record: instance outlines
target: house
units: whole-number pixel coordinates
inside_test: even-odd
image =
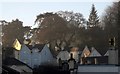
[[[71,53],[73,54],[73,57],[77,63],[79,60],[79,56],[80,52],[79,54],[79,48],[77,47],[73,47],[70,52]]]
[[[31,53],[32,55],[32,45],[27,45],[23,44],[20,51],[18,51],[18,55],[17,54],[14,56],[18,56],[18,61],[19,60],[27,64],[28,66],[33,67],[31,66],[32,64],[31,57],[32,57]],[[15,51],[16,51],[16,50],[15,49]]]
[[[88,57],[90,55],[90,51],[86,45],[81,55],[81,57]]]
[[[98,64],[98,63],[97,59],[102,56],[93,46],[91,49],[91,52],[89,56],[87,57],[90,57],[94,59],[94,64]]]
[[[88,47],[86,45],[81,55],[80,60],[81,61],[80,64],[108,64],[108,51],[105,53],[106,50],[104,50],[104,52],[103,51],[100,52],[100,51],[99,52],[94,47],[91,47],[91,49],[88,49]],[[104,54],[104,55],[103,54]],[[103,55],[103,56],[102,55]]]
[[[19,52],[21,49],[21,44],[18,39],[15,39],[15,40],[12,47],[16,50],[13,51],[13,55],[14,55],[16,59],[19,59]]]
[[[89,56],[90,57],[101,57],[101,54],[93,47],[91,48],[91,52]]]
[[[20,50],[21,49],[21,45],[18,39],[16,39],[13,44],[13,48],[17,49],[15,50]]]
[[[12,73],[10,72],[14,73],[13,72],[16,74],[16,73],[19,74],[23,73],[26,74],[27,73],[32,74],[33,72],[32,68],[30,67],[26,64],[14,58],[11,58],[10,57],[6,58],[3,62],[3,68],[5,72]]]
[[[70,54],[67,50],[63,50],[59,52],[57,56],[57,63],[60,58],[62,61],[66,61],[70,58]]]
[[[117,66],[118,62],[118,53],[119,55],[118,50],[119,49],[111,48],[108,50],[108,64],[116,64]]]
[[[46,44],[43,44],[39,45],[41,44],[36,44],[32,50],[32,60],[33,58],[32,63],[37,63],[33,66],[38,65],[54,65],[56,61],[53,57],[53,56],[50,50]],[[39,63],[38,64],[38,62],[39,62]]]
[[[107,50],[105,54],[104,54],[102,58],[104,59],[104,60],[103,64],[108,64],[108,62],[109,50]]]
[[[81,56],[80,60],[80,64],[84,64],[88,62],[87,59],[87,58],[90,54],[91,53],[87,46],[84,47],[86,48],[84,48],[82,53]]]
[[[56,60],[54,59],[52,54],[50,50],[46,44],[42,44],[28,45],[23,44],[21,50],[19,52],[19,60],[27,64],[28,65],[33,68],[38,67],[41,65],[54,65],[56,62]]]

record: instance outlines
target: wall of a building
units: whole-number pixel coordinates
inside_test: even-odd
[[[42,63],[40,64],[54,64],[55,63],[54,60],[56,59],[54,59],[52,54],[50,50],[47,46],[46,44],[42,50],[39,55],[41,56],[40,62]]]
[[[19,60],[25,63],[29,66],[33,68],[37,67],[44,64],[44,65],[53,64],[56,62],[56,59],[53,58],[52,53],[51,53],[49,48],[48,48],[46,44],[41,51],[37,48],[35,48],[31,50],[25,45],[23,45],[21,50],[19,52]],[[32,54],[31,52],[32,50]]]
[[[21,50],[19,52],[19,60],[27,64],[28,66],[32,67],[31,64],[31,52],[29,48],[25,45],[23,45]]]
[[[78,72],[77,70],[78,74],[80,73],[81,74],[81,73],[84,74],[90,73],[90,74],[94,73],[92,74],[98,74],[98,73],[102,74],[100,73],[104,74],[108,73],[111,74],[109,73],[114,74],[118,74],[120,69],[120,67],[113,65],[82,65],[78,66]]]
[[[118,50],[109,50],[108,63],[109,64],[118,64]]]
[[[70,53],[67,51],[60,51],[58,55],[57,54],[57,59],[61,58],[61,60],[68,60],[70,57]]]

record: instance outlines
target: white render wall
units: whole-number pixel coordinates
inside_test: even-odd
[[[56,59],[53,58],[52,53],[51,53],[49,48],[48,48],[46,44],[40,52],[39,53],[39,49],[38,48],[34,48],[31,50],[25,45],[23,45],[21,50],[19,52],[19,60],[25,63],[32,68],[38,67],[40,65],[54,64],[56,64]],[[31,52],[32,50],[32,54]]]
[[[31,64],[32,60],[31,62],[31,52],[29,48],[25,45],[22,45],[22,47],[20,51],[19,52],[19,60],[25,63],[29,66],[32,67]]]
[[[43,64],[53,64],[54,62],[53,61],[54,59],[52,54],[50,50],[47,46],[48,45],[45,45],[42,51],[41,51],[39,55],[41,56],[40,63]]]
[[[32,68],[35,67],[39,66],[40,65],[40,61],[41,57],[39,51],[39,49],[35,48],[32,50],[31,57],[31,64]]]
[[[57,61],[60,57],[61,59],[62,60],[68,60],[70,57],[70,53],[67,51],[60,51],[58,55],[57,56]]]

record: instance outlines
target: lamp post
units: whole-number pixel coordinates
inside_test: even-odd
[[[109,41],[109,47],[110,45],[109,50],[109,54],[108,59],[109,61],[108,60],[109,64],[118,64],[118,50],[116,50],[116,41],[115,43],[116,38],[114,37],[112,38],[110,38]]]
[[[76,64],[75,66],[76,62],[74,58],[73,59],[73,54],[71,52],[70,57],[70,59],[68,61],[70,74],[76,74],[77,73],[76,66]]]

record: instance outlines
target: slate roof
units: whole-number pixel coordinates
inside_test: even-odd
[[[21,74],[19,72],[5,65],[2,65],[2,70],[3,68],[2,73],[5,74],[11,73],[16,74]]]
[[[7,69],[4,69],[8,71],[9,69],[9,71],[12,70],[18,72],[23,72],[28,73],[26,72],[32,72],[34,70],[26,64],[14,58],[9,58],[11,57],[7,58],[6,58],[3,63],[5,63],[3,65],[5,66],[3,67]],[[15,72],[15,74],[16,74],[16,73]],[[31,74],[32,73],[30,73],[30,74]]]
[[[31,69],[33,69],[26,64],[14,58],[11,58],[9,57],[5,59],[5,61],[4,59],[2,63],[5,65],[24,65],[30,68]]]
[[[89,56],[90,57],[100,57],[102,55],[93,47],[91,48],[91,52]]]
[[[105,56],[109,56],[109,50],[103,55]]]
[[[58,52],[55,51],[50,49],[51,52],[54,58],[57,58],[57,55],[62,51],[66,51],[70,53],[70,49],[73,47],[69,47],[67,46],[63,49],[65,50],[57,51]]]

